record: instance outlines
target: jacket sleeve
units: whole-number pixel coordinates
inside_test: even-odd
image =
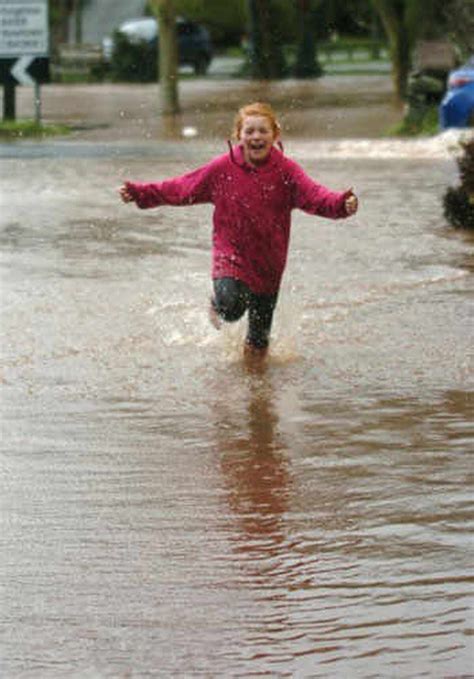
[[[291,174],[293,186],[293,206],[302,210],[308,213],[334,219],[347,217],[345,205],[345,200],[352,194],[351,190],[339,192],[334,192],[310,178],[298,164],[292,162],[291,167]]]
[[[178,206],[212,202],[212,162],[193,171],[178,177],[168,179],[161,182],[145,183],[126,181],[125,185],[138,207],[142,209],[168,205]]]

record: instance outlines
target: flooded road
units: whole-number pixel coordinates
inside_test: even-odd
[[[280,116],[285,139],[292,137],[311,139],[358,137],[376,138],[385,134],[388,128],[400,120],[401,110],[394,102],[391,80],[388,75],[352,76],[337,75],[314,80],[287,80],[272,82],[251,81],[240,79],[195,79],[179,83],[181,114],[174,117],[161,117],[157,115],[160,101],[156,84],[140,84],[50,85],[42,87],[42,113],[45,121],[67,124],[73,127],[72,138],[95,142],[131,141],[137,143],[168,139],[181,139],[183,129],[193,127],[199,138],[220,142],[228,138],[235,113],[243,103],[259,100],[271,101]],[[33,96],[31,88],[17,88],[18,117],[33,117],[35,113]]]
[[[294,212],[291,253],[275,321],[269,362],[264,370],[253,370],[242,361],[243,323],[216,332],[209,324],[210,206],[142,211],[118,203],[115,190],[123,178],[156,179],[185,171],[221,151],[223,145],[207,140],[145,146],[60,142],[0,147],[2,170],[0,229],[2,302],[1,605],[0,676],[10,679],[85,677],[423,677],[472,676],[472,469],[474,384],[472,379],[473,237],[450,230],[441,217],[440,196],[456,175],[453,161],[432,153],[435,142],[424,141],[425,157],[394,142],[373,142],[364,157],[360,145],[290,140],[288,150],[313,176],[334,189],[354,185],[361,198],[361,212],[350,221],[335,223]]]

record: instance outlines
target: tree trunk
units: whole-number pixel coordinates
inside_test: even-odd
[[[269,80],[281,78],[286,74],[286,68],[281,39],[278,33],[278,18],[270,0],[248,0],[248,8],[250,28],[250,49],[251,73],[253,78]]]
[[[82,0],[74,0],[73,5],[74,39],[75,44],[82,44]]]
[[[408,76],[411,68],[411,53],[417,37],[423,29],[422,15],[424,7],[424,0],[372,0],[373,5],[379,15],[389,42],[391,60],[392,64],[392,74],[396,96],[400,101],[405,98],[407,91]]]
[[[176,14],[173,0],[150,0],[150,5],[158,21],[159,27],[158,67],[160,86],[160,112],[163,114],[176,114],[180,112],[178,85],[178,51],[176,31]]]
[[[68,42],[69,19],[71,9],[68,3],[55,1],[51,3],[50,16],[51,53],[52,60],[56,62],[58,60],[59,50],[59,45]]]
[[[391,49],[392,59],[392,75],[395,87],[395,91],[398,99],[405,100],[407,93],[408,79],[411,68],[411,45],[409,44],[408,37],[405,31],[401,30],[394,39]]]
[[[311,0],[297,0],[298,24],[298,42],[297,57],[294,72],[295,77],[302,78],[319,77],[322,73],[322,69],[317,59],[315,29],[313,11],[311,4]]]
[[[257,0],[248,0],[249,28],[249,52],[251,75],[255,78],[261,78],[264,70],[263,66],[261,29],[257,4]]]

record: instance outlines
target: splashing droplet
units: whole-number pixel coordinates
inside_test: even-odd
[[[196,128],[192,126],[187,126],[182,128],[182,136],[185,137],[189,138],[197,136],[198,132]]]

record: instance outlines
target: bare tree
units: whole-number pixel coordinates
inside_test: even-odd
[[[51,34],[51,51],[53,59],[57,59],[58,57],[59,44],[68,42],[69,19],[72,11],[72,0],[50,0],[49,7],[49,15]]]
[[[406,95],[408,77],[411,67],[411,57],[413,48],[423,23],[423,19],[427,6],[424,0],[372,0],[373,5],[379,15],[388,38],[391,56],[393,80],[396,94],[399,99],[404,99]]]
[[[309,0],[296,0],[296,5],[298,21],[298,33],[297,56],[294,72],[295,76],[301,78],[318,77],[322,75],[322,69],[317,59],[316,42],[316,29],[314,15],[316,7],[319,3]]]
[[[77,45],[82,43],[82,20],[83,0],[73,0],[72,5],[72,9],[74,21],[74,41]]]
[[[159,27],[159,45],[158,56],[160,91],[160,110],[162,114],[177,114],[180,110],[179,102],[178,79],[178,51],[176,29],[176,14],[173,0],[150,0],[150,6],[157,19]]]
[[[275,0],[247,0],[250,31],[250,57],[251,73],[254,78],[268,80],[282,78],[286,72],[286,67],[278,21],[278,6]]]

